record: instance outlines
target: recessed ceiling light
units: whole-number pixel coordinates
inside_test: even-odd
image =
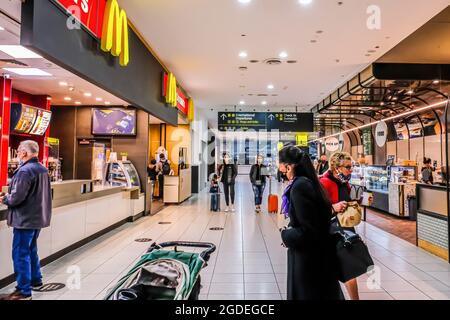
[[[248,54],[246,51],[242,51],[239,53],[239,57],[244,58],[245,58],[249,55]]]
[[[299,0],[299,3],[304,6],[307,5],[308,5],[312,3],[312,0]]]
[[[77,105],[81,105],[81,102],[80,101],[76,101],[75,104]]]
[[[111,103],[112,102],[106,101],[105,100],[105,105],[110,105]]]
[[[97,96],[96,101],[103,101],[103,99],[99,97],[98,98]]]
[[[5,29],[4,28],[0,26],[0,31],[4,31]]]
[[[284,51],[282,51],[279,55],[280,58],[287,58],[288,57],[288,53]]]
[[[52,76],[52,74],[46,72],[40,69],[36,68],[3,68],[4,70],[23,76]]]
[[[266,87],[270,90],[274,89],[274,85],[272,84],[270,84]]]
[[[69,91],[71,91],[71,92],[75,90],[75,89],[72,85],[70,88],[69,86]]]
[[[251,0],[238,0],[239,2],[243,4],[247,4],[251,2]]]
[[[262,105],[267,105],[267,101],[262,101]]]
[[[83,94],[85,95],[83,96],[87,97],[91,97],[93,95],[91,93],[87,92]]]
[[[73,99],[70,97],[65,97],[64,100],[66,101],[70,101]]]
[[[440,82],[440,80],[435,80],[434,79],[433,84],[439,84]]]
[[[60,81],[62,82],[59,82],[59,85],[63,87],[67,87],[68,85],[68,83],[64,81]]]
[[[41,58],[43,57],[26,48],[20,45],[0,45],[0,51],[1,51],[17,59],[32,59]]]
[[[238,103],[241,105],[245,105],[245,100],[244,102],[243,100]]]

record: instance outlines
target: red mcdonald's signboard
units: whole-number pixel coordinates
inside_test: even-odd
[[[75,18],[87,28],[96,38],[101,39],[102,35],[102,30],[106,4],[107,0],[54,0],[59,4],[70,12],[74,18]]]

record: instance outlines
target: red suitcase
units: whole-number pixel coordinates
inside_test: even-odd
[[[271,213],[278,213],[278,196],[274,194],[271,194],[271,177],[269,177],[269,187],[268,206],[268,212]]]

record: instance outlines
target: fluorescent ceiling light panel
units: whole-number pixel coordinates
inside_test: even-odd
[[[52,76],[52,74],[46,72],[40,69],[36,68],[3,68],[3,70],[23,76]]]
[[[17,59],[35,59],[39,58],[42,59],[42,56],[41,56],[26,48],[22,46],[18,45],[0,45],[0,51],[1,51]]]

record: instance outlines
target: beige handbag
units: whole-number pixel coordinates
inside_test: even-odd
[[[340,225],[345,228],[354,227],[361,223],[362,216],[362,212],[361,208],[358,203],[359,202],[353,201],[355,202],[348,202],[348,206],[347,208],[344,212],[340,213],[337,215]]]

